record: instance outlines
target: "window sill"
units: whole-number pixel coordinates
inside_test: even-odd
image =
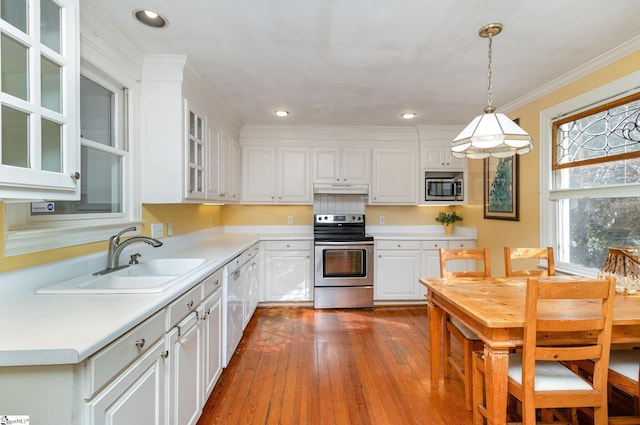
[[[80,224],[77,223],[44,228],[35,228],[23,230],[6,231],[4,244],[5,250],[4,255],[6,257],[74,246],[96,242],[105,241],[126,227],[135,226],[140,230],[141,221],[133,221],[119,220],[106,222],[102,220],[84,222]]]

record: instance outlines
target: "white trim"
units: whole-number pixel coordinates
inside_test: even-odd
[[[30,253],[108,240],[110,236],[119,232],[124,228],[132,226],[140,226],[143,222],[137,221],[118,220],[113,222],[97,221],[90,221],[70,226],[59,226],[46,228],[15,231],[8,231],[5,238],[5,257]]]
[[[536,100],[542,97],[552,93],[619,60],[640,50],[640,35],[597,57],[573,70],[549,82],[537,89],[521,97],[502,106],[499,111],[505,113],[512,111],[532,103]],[[611,96],[616,93],[610,93]],[[583,102],[582,106],[587,104]]]
[[[557,243],[562,236],[567,239],[568,235],[558,235],[558,225],[557,220],[558,210],[558,204],[557,200],[572,197],[579,192],[608,197],[612,196],[612,187],[569,190],[552,190],[553,173],[551,169],[552,137],[552,122],[559,116],[568,112],[582,109],[586,105],[590,105],[611,100],[611,96],[616,96],[638,86],[640,79],[640,70],[619,79],[595,88],[589,91],[560,103],[540,112],[539,119],[539,125],[540,139],[538,143],[540,154],[540,246],[552,246],[556,248],[557,258],[563,258],[563,253],[559,250],[569,242]],[[588,276],[595,276],[594,269],[574,265],[556,260],[556,269],[563,272]],[[617,186],[617,195],[637,196],[638,190],[638,184]],[[640,37],[636,37],[635,41],[640,42]]]
[[[637,196],[640,194],[640,184],[628,184],[624,185],[612,185],[603,187],[579,189],[558,189],[549,191],[549,199],[553,201],[563,199],[572,199],[589,197],[594,198],[630,197]]]

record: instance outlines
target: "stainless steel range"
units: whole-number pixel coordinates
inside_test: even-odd
[[[373,308],[373,237],[365,233],[365,214],[349,214],[347,215],[314,215],[315,274],[314,289],[314,308]]]

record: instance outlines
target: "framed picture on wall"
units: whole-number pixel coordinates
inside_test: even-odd
[[[519,221],[519,155],[514,155],[506,158],[497,158],[491,157],[484,159],[484,218],[489,219],[510,220]]]

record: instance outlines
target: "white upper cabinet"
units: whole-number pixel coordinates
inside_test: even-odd
[[[240,147],[237,141],[234,140],[214,129],[210,129],[209,136],[209,166],[208,170],[207,199],[212,200],[235,203],[239,201],[240,193]]]
[[[242,192],[241,201],[245,203],[266,204],[272,203],[295,204],[312,204],[312,198],[310,176],[310,149],[305,147],[243,146],[242,151]]]
[[[368,184],[370,177],[371,150],[368,148],[334,148],[331,147],[323,148],[318,147],[313,149],[312,162],[313,160],[313,183],[342,184]]]
[[[373,148],[372,153],[372,167],[371,190],[368,203],[373,204],[416,205],[418,197],[417,194],[418,180],[417,165],[417,148],[413,147],[405,148]]]
[[[465,158],[456,158],[451,155],[451,141],[459,132],[461,128],[454,126],[419,126],[418,129],[420,144],[420,169],[424,171],[448,169],[455,171],[462,171],[467,169],[467,162]]]
[[[217,114],[224,115],[224,108],[217,105],[208,87],[187,64],[187,58],[183,55],[148,55],[145,59],[142,86],[142,121],[141,125],[142,141],[142,201],[148,203],[171,203],[215,201],[237,202],[239,166],[237,142],[225,132],[214,125],[215,120],[221,121]]]
[[[1,81],[0,102],[1,106],[0,161],[0,199],[28,199],[41,198],[57,200],[80,200],[80,182],[79,79],[79,11],[78,0],[24,0],[2,2],[0,64]]]
[[[421,147],[421,160],[422,168],[426,170],[439,170],[443,169],[460,170],[464,170],[466,167],[466,159],[456,158],[451,155],[450,145],[450,141],[443,141],[441,142],[434,142],[434,144],[429,144],[423,143]]]

